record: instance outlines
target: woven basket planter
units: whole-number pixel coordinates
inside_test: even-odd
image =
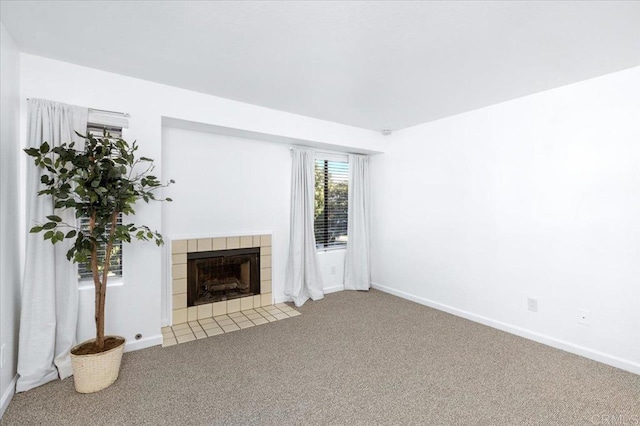
[[[71,351],[71,358],[74,375],[74,382],[76,391],[80,393],[91,393],[99,391],[108,387],[115,382],[118,377],[124,348],[125,339],[118,336],[107,336],[105,338],[114,337],[122,340],[121,344],[107,351],[95,354],[81,355],[75,355],[74,351],[84,345],[91,342],[95,341],[95,339],[88,340],[74,347]]]

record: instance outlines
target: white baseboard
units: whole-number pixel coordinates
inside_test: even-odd
[[[344,289],[344,285],[335,285],[337,286],[325,287],[323,290],[324,294],[335,293],[333,292],[343,291]],[[274,304],[280,303],[291,302],[292,300],[290,297],[283,295],[279,296],[274,297]]]
[[[337,286],[326,287],[324,288],[324,292],[325,294],[332,293],[345,290],[344,289],[344,285],[335,285]]]
[[[162,344],[163,339],[161,334],[156,335],[145,338],[138,340],[126,341],[124,352],[129,352],[138,350]]]
[[[8,387],[5,391],[0,402],[0,419],[3,416],[10,402],[15,394],[15,391],[17,379],[17,374],[10,382]]]
[[[275,304],[281,303],[290,302],[292,301],[290,297],[283,295],[279,295],[281,296],[275,296],[273,302]]]
[[[636,374],[640,374],[640,365],[639,363],[578,345],[546,335],[469,312],[401,291],[387,287],[377,283],[372,283],[372,288],[442,311],[522,337],[559,349],[619,368]]]

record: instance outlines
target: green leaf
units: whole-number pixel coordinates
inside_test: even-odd
[[[55,215],[50,215],[45,217],[51,221],[56,222],[61,222],[62,220],[59,216]]]
[[[43,229],[43,227],[39,226],[35,226],[30,229],[30,233],[37,233],[42,231]]]
[[[49,222],[45,224],[41,227],[45,230],[47,230],[55,228],[57,226],[55,222]]]
[[[77,232],[78,231],[72,230],[68,232],[65,236],[65,238],[72,238],[76,236]]]
[[[52,240],[54,244],[58,241],[63,241],[64,239],[64,233],[60,231],[58,231],[54,234],[54,238]]]
[[[174,200],[171,198],[167,197],[165,200],[169,202],[172,202]]]
[[[45,142],[41,144],[40,148],[40,152],[44,154],[48,153],[50,151],[50,147],[48,143],[46,142]]]
[[[44,238],[45,240],[50,239],[53,237],[54,233],[54,231],[50,231],[52,230],[48,231],[44,234]]]

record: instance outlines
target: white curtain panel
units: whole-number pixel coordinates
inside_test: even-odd
[[[349,159],[348,227],[348,234],[345,264],[344,285],[346,290],[368,290],[370,286],[370,211],[369,156],[350,154]]]
[[[324,298],[323,284],[318,264],[314,232],[314,211],[315,179],[314,170],[315,156],[314,151],[297,147],[292,149],[291,213],[290,222],[290,241],[285,283],[285,295],[291,298],[296,306],[302,306],[308,299],[317,300]]]
[[[39,234],[27,234],[25,266],[23,281],[19,344],[17,392],[23,392],[58,378],[63,379],[73,375],[69,353],[75,342],[78,307],[78,281],[77,266],[67,260],[66,254],[72,243],[69,239],[54,245]],[[39,147],[45,140],[52,148],[66,142],[74,141],[82,147],[83,139],[76,136],[74,132],[86,133],[88,112],[87,108],[72,106],[39,99],[29,99],[28,105],[27,147]],[[66,223],[76,224],[75,212],[67,210],[62,211],[54,210],[52,196],[38,196],[37,192],[42,189],[40,178],[46,171],[35,166],[30,157],[27,166],[27,229],[46,221],[46,215],[58,214]]]

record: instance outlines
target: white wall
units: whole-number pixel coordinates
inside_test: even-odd
[[[374,197],[373,280],[380,288],[467,317],[640,373],[640,178],[640,68],[635,68],[396,132],[384,155],[372,159]],[[578,324],[578,308],[591,311],[591,326]],[[527,297],[538,298],[539,312],[527,311]]]
[[[248,235],[272,233],[272,284],[274,298],[278,301],[285,300],[284,284],[289,238],[290,195],[291,175],[291,158],[289,146],[280,144],[168,127],[163,127],[163,175],[176,181],[170,192],[174,202],[163,204],[163,231],[168,240],[199,237]],[[320,260],[325,286],[329,290],[334,290],[336,273],[332,275],[330,271],[342,271],[344,267],[344,251],[340,250],[333,256],[321,255]]]
[[[315,141],[350,150],[381,150],[384,138],[375,132],[227,100],[186,90],[26,54],[21,54],[21,127],[26,126],[26,98],[43,98],[76,105],[131,113],[130,128],[123,133],[126,139],[137,139],[140,146],[140,154],[156,160],[158,174],[164,176],[163,164],[168,158],[162,151],[162,116],[295,139]],[[134,243],[124,248],[124,282],[110,287],[107,297],[107,332],[123,335],[128,341],[127,350],[158,344],[161,340],[160,329],[162,318],[162,293],[167,287],[165,248],[160,249],[151,244]],[[79,340],[93,336],[92,302],[93,293],[90,287],[81,290]],[[162,205],[156,203],[137,207],[136,221],[162,231]],[[180,176],[173,176],[179,183],[167,191],[167,195],[181,194]],[[139,343],[133,340],[136,333],[141,333],[144,337]],[[284,240],[278,234],[273,236],[280,245]],[[251,227],[267,227],[269,224],[255,224]],[[282,227],[280,218],[272,226]],[[171,208],[177,208],[179,196]],[[282,146],[272,149],[283,150]]]
[[[327,293],[344,290],[344,263],[345,261],[346,249],[335,249],[318,253],[318,258],[320,273],[321,273],[324,287],[324,292]]]
[[[0,195],[0,345],[2,352],[0,363],[0,418],[14,392],[17,360],[17,347],[19,323],[21,278],[20,257],[20,239],[15,219],[19,216],[19,101],[20,61],[19,52],[13,40],[1,22],[0,25],[0,134]]]

